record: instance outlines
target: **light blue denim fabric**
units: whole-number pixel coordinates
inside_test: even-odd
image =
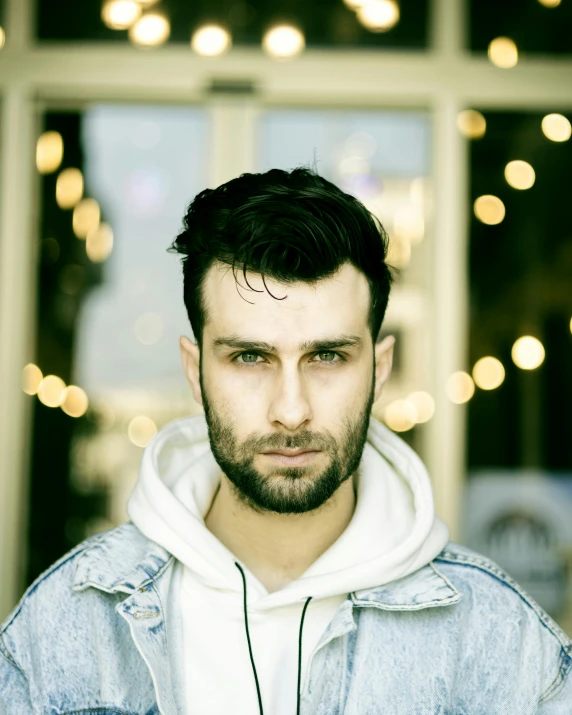
[[[572,715],[572,643],[567,636],[498,566],[478,554],[451,542],[433,562],[399,581],[348,595],[331,621],[314,652],[303,687],[301,711],[303,715]],[[36,580],[0,629],[0,714],[5,715],[104,715],[184,715],[181,630],[170,586],[176,559],[145,537],[129,522],[81,543]],[[245,639],[244,658],[249,658]]]

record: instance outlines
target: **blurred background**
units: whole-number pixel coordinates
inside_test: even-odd
[[[178,337],[191,334],[183,304],[180,259],[166,251],[194,194],[246,172],[311,165],[378,215],[391,236],[390,262],[400,269],[383,330],[398,337],[394,374],[373,412],[418,451],[432,475],[438,514],[448,523],[454,539],[496,559],[570,633],[572,629],[572,230],[571,218],[572,0],[274,0],[0,0],[0,584],[0,621],[9,613],[30,583],[64,553],[90,535],[122,523],[145,445],[170,420],[198,412],[180,365]]]

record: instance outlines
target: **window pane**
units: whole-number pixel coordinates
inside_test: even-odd
[[[550,111],[561,116],[546,122],[544,112],[482,112],[486,121],[486,135],[471,145],[470,320],[470,365],[478,387],[468,405],[468,478],[464,527],[466,543],[497,561],[553,616],[567,629],[572,622],[572,604],[568,591],[566,554],[572,553],[572,478],[570,442],[572,415],[569,405],[572,388],[572,242],[569,214],[569,169],[572,158],[572,140],[551,141],[542,130],[561,140],[570,135],[570,112]],[[503,209],[489,199],[473,208],[473,202],[487,196],[502,202]]]
[[[572,30],[572,4],[564,0],[557,4],[559,0],[529,0],[525,2],[518,0],[506,0],[502,2],[495,0],[469,0],[470,46],[471,50],[481,53],[486,52],[490,42],[496,37],[508,37],[514,41],[520,54],[525,56],[534,54],[547,55],[572,55],[572,46],[570,40],[570,34]]]
[[[36,362],[44,376],[52,375],[84,391],[88,401],[87,413],[79,391],[68,412],[35,398],[31,474],[30,552],[29,581],[88,534],[125,521],[125,500],[137,476],[144,441],[150,437],[149,429],[133,443],[127,432],[133,417],[143,416],[158,428],[171,419],[192,413],[195,408],[179,359],[178,336],[190,333],[182,295],[180,257],[165,252],[181,227],[181,219],[191,198],[207,184],[207,114],[200,108],[95,105],[83,112],[47,113],[44,123],[44,140],[39,264],[39,290]],[[63,143],[63,157],[58,165],[53,153],[59,135]]]

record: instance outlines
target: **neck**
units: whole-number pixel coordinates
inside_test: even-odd
[[[278,514],[271,512],[255,512],[240,501],[232,489],[229,481],[223,474],[219,489],[205,518],[205,525],[258,579],[266,588],[269,593],[278,590],[299,577],[338,539],[350,522],[355,509],[355,494],[353,478],[346,480],[325,504],[317,510],[302,514]]]

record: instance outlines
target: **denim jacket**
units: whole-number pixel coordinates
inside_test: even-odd
[[[451,542],[432,562],[410,575],[385,585],[348,594],[323,634],[312,655],[302,691],[301,715],[572,715],[572,642],[545,612],[491,560]],[[175,560],[166,550],[145,537],[131,522],[86,540],[54,564],[31,585],[0,629],[0,715],[185,715],[183,676],[176,664],[182,663],[180,617],[168,594]]]

